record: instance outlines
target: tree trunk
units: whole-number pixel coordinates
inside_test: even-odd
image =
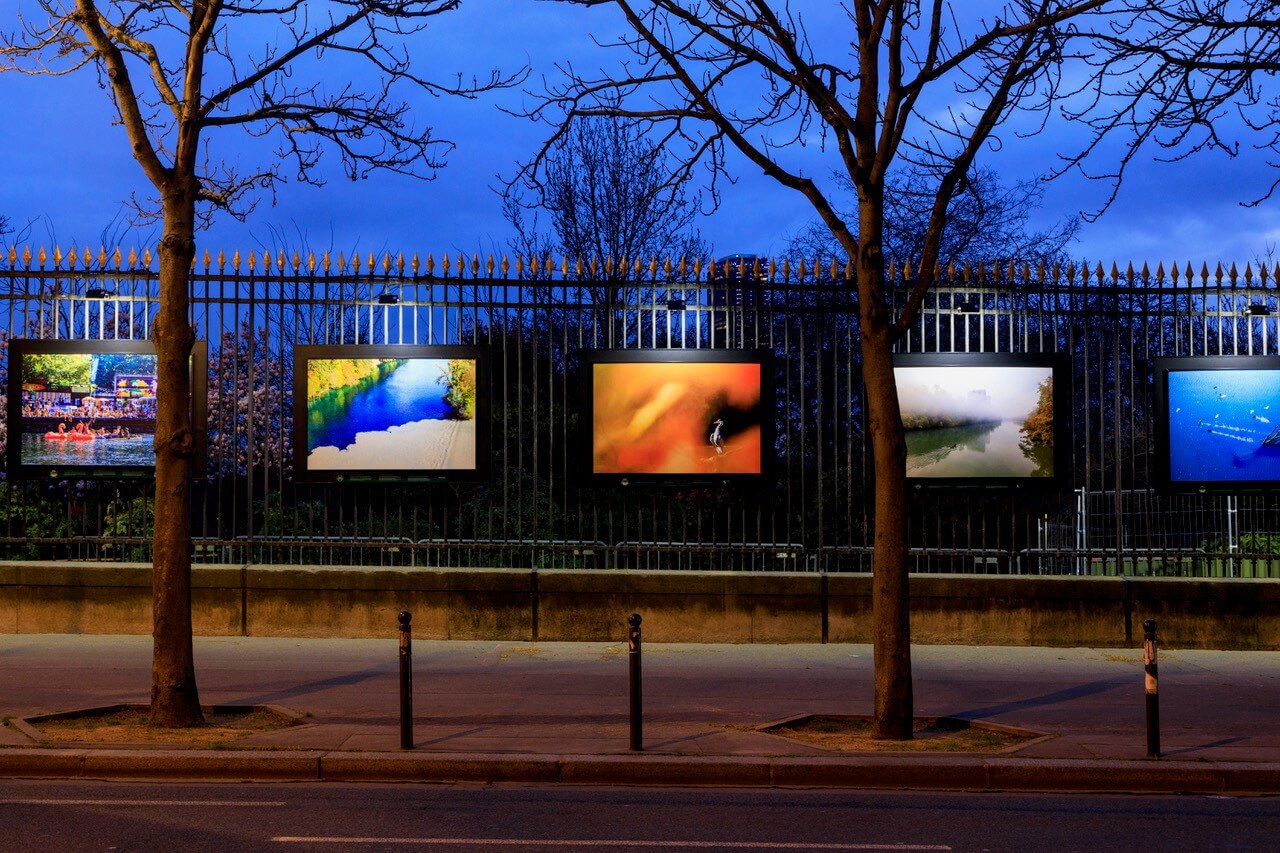
[[[913,737],[913,717],[905,469],[906,452],[892,360],[893,333],[881,246],[884,198],[872,188],[864,191],[860,200],[860,244],[857,256],[863,372],[869,436],[872,448],[875,496],[874,519],[872,608],[875,686],[874,697],[874,737],[907,741]]]
[[[195,255],[194,228],[195,192],[190,190],[166,194],[164,201],[164,234],[160,247],[159,310],[151,331],[158,356],[153,571],[153,656],[150,724],[165,727],[188,727],[204,723],[195,678],[192,638],[191,577],[190,466],[195,447],[191,418],[190,355],[195,337],[188,317],[190,268]]]

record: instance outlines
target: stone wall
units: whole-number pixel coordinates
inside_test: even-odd
[[[475,569],[201,566],[194,570],[193,610],[198,634],[318,637],[394,637],[398,609],[411,609],[417,638],[567,641],[619,641],[625,638],[625,615],[639,610],[647,642],[870,642],[870,577],[862,574],[544,571]],[[1140,643],[1142,619],[1157,617],[1163,644],[1177,648],[1280,649],[1280,580],[1213,580],[925,575],[912,578],[913,641],[924,644],[1020,645],[1118,647]],[[0,563],[0,633],[150,633],[150,571],[146,565],[114,563]]]

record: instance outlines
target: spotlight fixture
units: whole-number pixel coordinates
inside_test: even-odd
[[[1249,316],[1270,316],[1272,312],[1266,305],[1259,303],[1255,303],[1245,306],[1244,315]]]
[[[677,312],[686,310],[686,303],[684,299],[680,298],[668,298],[666,305],[667,311]]]
[[[113,294],[105,288],[99,287],[90,287],[86,289],[85,296],[88,299],[109,299]]]
[[[980,312],[981,308],[980,300],[976,298],[973,298],[953,303],[953,309],[955,313],[966,314],[975,314]]]
[[[384,305],[394,305],[398,304],[400,300],[398,295],[388,291],[380,294],[377,299],[378,303]]]

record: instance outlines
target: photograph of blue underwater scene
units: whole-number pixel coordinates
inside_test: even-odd
[[[1170,479],[1174,482],[1251,482],[1280,481],[1280,369],[1244,369],[1240,370],[1171,370],[1168,374],[1167,396]]]

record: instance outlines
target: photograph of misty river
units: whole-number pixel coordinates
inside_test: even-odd
[[[907,448],[906,476],[941,478],[999,478],[1050,477],[1054,475],[1053,375],[1051,366],[939,366],[901,367],[895,368]]]

